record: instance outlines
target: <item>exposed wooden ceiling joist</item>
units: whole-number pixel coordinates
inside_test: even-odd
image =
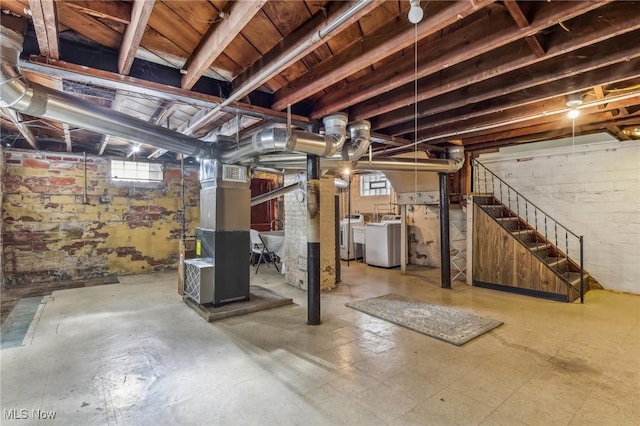
[[[135,0],[132,6],[130,23],[128,24],[123,36],[122,43],[120,47],[118,62],[118,69],[120,74],[127,74],[129,73],[142,38],[155,3],[155,0]]]
[[[524,33],[522,30],[498,25],[501,29],[497,31],[493,30],[492,22],[498,24],[495,16],[488,17],[486,21],[477,21],[478,26],[472,25],[460,30],[460,39],[469,41],[461,48],[448,45],[446,50],[435,47],[441,55],[435,55],[419,69],[419,79],[442,70],[441,75],[430,84],[429,80],[419,86],[417,101],[423,101],[434,95],[439,95],[453,87],[461,87],[504,74],[515,69],[523,68],[539,63],[542,59],[522,52],[520,45],[507,45],[522,38],[523,35],[536,32],[555,24],[559,20],[574,16],[579,10],[592,9],[603,3],[567,2],[559,9],[548,9],[547,14],[541,15]],[[350,111],[355,119],[379,115],[405,107],[407,98],[413,97],[414,87],[396,85],[390,86],[381,79],[371,80],[359,82],[357,93],[350,93],[349,99],[360,100],[384,93],[379,88],[381,84],[388,86],[383,100],[371,99],[353,107]],[[577,34],[560,41],[558,48],[549,50],[543,59],[550,59],[583,46],[593,43],[594,36],[578,31]],[[598,28],[598,38],[612,37],[611,26],[602,24]],[[403,66],[402,84],[411,81],[412,69]],[[500,49],[500,53],[482,57],[477,65],[466,61],[484,54],[491,53],[496,49]],[[375,88],[367,93],[365,87]],[[639,24],[636,19],[634,25],[636,29]],[[583,25],[595,25],[592,21]],[[436,84],[438,89],[432,90]],[[592,34],[593,29],[587,33]]]
[[[255,0],[251,1],[234,2],[225,19],[217,25],[212,25],[209,31],[200,42],[185,66],[186,72],[182,79],[182,87],[185,89],[191,89],[206,70],[218,57],[247,24],[259,11],[266,0]]]
[[[318,48],[318,44],[310,44],[306,50],[299,52],[297,56],[288,57],[289,52],[300,44],[317,35],[320,30],[326,26],[327,22],[332,22],[336,16],[341,16],[352,7],[355,2],[351,1],[330,4],[325,12],[316,14],[311,20],[294,32],[282,42],[277,45],[257,62],[234,79],[234,84],[237,88],[243,85],[254,76],[259,75],[265,70],[270,68],[275,63],[282,62],[281,68],[271,71],[275,74],[280,72],[313,51]],[[350,25],[357,21],[375,8],[378,7],[383,0],[374,0],[360,10],[349,19],[344,21],[331,32],[318,41],[317,43],[326,43]],[[285,62],[281,60],[286,56],[288,60]]]
[[[414,29],[414,25],[405,20],[399,20],[393,25],[388,26],[366,38],[362,42],[347,49],[341,53],[322,63],[316,68],[276,92],[272,108],[279,110],[284,109],[290,104],[295,104],[311,94],[316,93],[352,75],[373,63],[377,62],[411,45],[416,41],[436,33],[451,24],[467,16],[493,2],[492,0],[479,0],[474,2],[466,1],[453,3],[447,2],[431,2],[426,7],[426,16]]]
[[[45,61],[33,55],[29,60],[20,62],[21,68],[34,72],[57,76],[65,79],[87,83],[91,83],[117,90],[123,90],[147,96],[151,96],[205,108],[214,108],[225,100],[219,97],[191,91],[129,76],[123,76],[110,72],[77,65],[62,61]],[[268,118],[278,122],[286,122],[287,117],[286,113],[273,110],[240,102],[234,102],[226,108],[227,112],[237,113],[262,118]],[[306,125],[310,120],[305,117],[293,114],[292,119],[295,125]]]
[[[56,11],[54,0],[29,0],[29,4],[33,23],[41,55],[48,58],[59,59],[58,37]]]
[[[505,6],[520,29],[528,28],[531,24],[516,1],[517,0],[503,0]],[[545,51],[538,37],[534,34],[525,36],[526,41],[536,56],[541,57],[545,55]]]
[[[4,116],[10,120],[24,138],[31,146],[32,148],[37,150],[38,148],[37,142],[36,138],[26,124],[23,124],[21,114],[17,112],[12,109],[4,107],[0,107],[0,111]]]
[[[592,86],[603,81],[613,81],[609,78],[614,75],[616,80],[622,80],[635,75],[633,67],[629,67],[629,62],[640,56],[640,52],[635,46],[635,33],[630,33],[627,38],[627,46],[619,50],[613,50],[599,57],[580,56],[573,61],[575,65],[564,68],[563,73],[558,73],[557,68],[553,67],[554,62],[544,62],[530,67],[526,70],[512,72],[508,80],[489,80],[467,87],[462,95],[457,92],[448,93],[419,104],[419,118],[427,117],[446,111],[481,102],[486,102],[494,98],[517,92],[525,91],[533,99],[536,95],[543,96],[553,90],[560,90],[563,95],[578,90],[588,90],[589,86],[584,84],[587,81],[593,82]],[[411,108],[404,108],[374,120],[374,128],[385,128],[390,127],[397,123],[404,123],[394,126],[390,134],[402,134],[412,129],[411,124],[406,121],[415,115]],[[536,69],[535,73],[528,73],[531,69]],[[619,44],[621,40],[615,40],[615,44]],[[583,76],[588,70],[588,77]],[[605,71],[598,71],[604,67]],[[610,71],[611,75],[606,74]]]

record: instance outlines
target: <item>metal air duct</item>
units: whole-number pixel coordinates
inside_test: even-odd
[[[99,133],[137,141],[160,148],[194,157],[211,158],[215,155],[212,145],[197,139],[95,104],[53,89],[30,82],[22,74],[17,64],[23,40],[21,35],[4,26],[0,26],[0,57],[2,61],[0,68],[0,105],[28,115],[53,120]]]
[[[251,143],[243,145],[238,149],[234,148],[222,153],[220,157],[224,163],[235,163],[243,159],[265,153],[282,152],[299,152],[323,156],[332,156],[341,149],[346,139],[347,121],[347,115],[343,113],[337,113],[324,118],[325,134],[321,135],[294,129],[290,131],[283,128],[273,128],[262,131],[253,136]]]

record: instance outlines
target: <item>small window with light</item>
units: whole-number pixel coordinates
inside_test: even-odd
[[[360,196],[373,196],[390,195],[390,184],[386,177],[381,173],[374,174],[365,174],[360,176]]]
[[[149,182],[155,183],[163,181],[163,171],[162,164],[156,163],[132,161],[115,160],[111,160],[111,179],[115,181]]]

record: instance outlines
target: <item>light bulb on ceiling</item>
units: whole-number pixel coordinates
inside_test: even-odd
[[[411,23],[416,24],[422,21],[423,17],[423,11],[420,5],[420,1],[418,0],[410,0],[411,7],[408,14],[408,18]]]
[[[579,110],[575,108],[573,108],[568,111],[568,116],[570,119],[574,119],[578,117],[580,114]]]
[[[580,93],[575,93],[568,96],[566,104],[570,109],[568,112],[568,116],[570,119],[574,119],[578,117],[580,113],[578,107],[583,104],[582,98]]]
[[[138,153],[140,150],[140,146],[136,146],[138,145],[132,147],[132,152],[134,153]]]
[[[343,175],[348,176],[350,175],[351,171],[347,166],[343,171]]]

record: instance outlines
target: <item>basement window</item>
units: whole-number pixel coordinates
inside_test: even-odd
[[[111,160],[111,178],[115,181],[151,182],[163,182],[163,172],[162,165],[158,163],[154,163],[133,161]]]
[[[381,173],[374,174],[365,174],[360,176],[360,196],[373,196],[390,195],[390,184],[386,177]]]

